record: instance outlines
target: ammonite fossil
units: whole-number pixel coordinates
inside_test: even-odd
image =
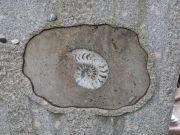
[[[109,71],[107,62],[106,61],[103,57],[96,53],[95,52],[84,49],[76,49],[72,51],[71,54],[74,58],[77,63],[77,65],[76,69],[74,73],[74,78],[78,85],[88,89],[94,90],[100,88],[106,81],[107,80]]]
[[[149,67],[148,62],[153,60],[151,56],[152,52],[146,52],[140,44],[137,34],[131,30],[117,27],[113,27],[109,25],[80,25],[82,26],[63,27],[59,27],[42,30],[28,41],[24,54],[23,73],[29,78],[33,88],[34,96],[38,96],[40,98],[35,98],[39,104],[40,99],[45,100],[51,105],[46,105],[48,109],[53,111],[54,105],[58,111],[64,113],[71,111],[71,110],[76,111],[85,110],[89,110],[96,114],[102,114],[116,116],[134,110],[134,108],[138,108],[147,101],[149,97],[148,93],[154,93],[150,90],[153,89],[154,81],[149,73],[149,68],[151,71],[153,64]],[[33,93],[29,92],[31,97]],[[101,109],[105,109],[106,111],[101,111]],[[120,111],[122,107],[122,112]]]

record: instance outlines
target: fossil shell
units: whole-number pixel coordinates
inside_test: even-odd
[[[77,65],[76,69],[74,73],[74,78],[78,85],[83,87],[84,88],[90,89],[94,90],[100,88],[106,81],[108,77],[109,70],[108,65],[106,61],[103,57],[96,53],[95,52],[84,49],[76,49],[72,51],[71,54],[77,63]]]

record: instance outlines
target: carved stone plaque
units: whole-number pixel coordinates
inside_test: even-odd
[[[149,75],[147,69],[147,55],[143,48],[139,45],[138,36],[133,31],[122,28],[114,28],[108,25],[90,26],[84,25],[82,26],[78,26],[62,28],[54,28],[42,31],[42,32],[32,38],[27,44],[24,59],[24,73],[31,81],[36,95],[43,98],[53,105],[61,107],[97,108],[106,109],[118,109],[125,106],[133,105],[145,95],[150,84]]]

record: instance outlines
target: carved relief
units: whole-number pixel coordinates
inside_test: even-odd
[[[92,89],[92,90],[100,88],[106,81],[108,77],[109,70],[108,68],[108,64],[107,64],[105,59],[98,54],[92,51],[89,51],[85,49],[76,49],[71,52],[72,57],[73,56],[77,63],[77,67],[75,71],[74,76],[75,79],[78,84],[79,85],[83,87],[88,89]]]
[[[34,93],[47,101],[52,105],[62,108],[74,107],[83,108],[96,108],[112,110],[136,104],[146,93],[150,85],[150,81],[147,66],[147,54],[144,49],[140,45],[138,39],[137,34],[130,30],[122,28],[114,28],[108,25],[92,26],[83,25],[85,26],[79,26],[63,28],[54,28],[42,31],[42,32],[32,38],[28,43],[25,51],[24,60],[24,73],[32,82]]]

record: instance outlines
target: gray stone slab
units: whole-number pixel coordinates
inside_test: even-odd
[[[1,122],[2,124],[1,128],[4,133],[15,135],[33,134],[45,135],[45,131],[49,130],[48,134],[56,135],[82,135],[80,134],[95,135],[101,134],[108,135],[168,135],[168,126],[173,105],[173,99],[176,88],[180,68],[179,21],[179,12],[180,4],[178,0],[125,0],[84,0],[59,0],[55,1],[49,0],[23,0],[25,1],[0,0],[0,31],[7,37],[8,43],[6,44],[0,43],[0,97],[3,103],[0,107],[2,114]],[[118,27],[124,27],[135,31],[138,35],[140,44],[147,49],[144,50],[148,53],[148,61],[147,66],[150,76],[150,86],[148,96],[142,99],[143,102],[138,102],[131,108],[124,108],[117,110],[110,111],[98,109],[80,109],[72,107],[64,109],[53,106],[43,99],[37,96],[33,92],[33,88],[30,81],[22,72],[23,62],[23,56],[27,42],[33,36],[43,29],[42,27],[49,28],[60,26],[64,27],[77,25],[90,24],[92,25],[107,24]],[[47,21],[47,16],[53,13],[57,13],[58,19],[51,23]],[[9,42],[15,38],[20,41],[19,45],[13,45]],[[42,126],[38,128],[33,125],[35,120],[40,121]],[[37,112],[31,111],[37,107]],[[5,120],[7,123],[2,122]],[[10,134],[8,130],[12,132]]]
[[[147,55],[144,49],[140,46],[137,35],[133,32],[129,30],[120,28],[116,28],[106,25],[102,25],[98,26],[82,26],[62,28],[58,28],[44,31],[30,40],[27,45],[24,57],[25,61],[24,66],[24,72],[31,81],[34,88],[34,92],[39,96],[46,99],[46,100],[56,106],[65,107],[75,106],[74,107],[113,109],[118,109],[125,106],[129,106],[135,104],[140,98],[146,94],[150,82],[147,67]],[[98,53],[98,55],[87,51],[82,50],[80,53],[75,53],[75,60],[72,55],[73,51],[77,49],[86,49]],[[90,70],[94,67],[94,73]],[[79,76],[77,82],[76,80],[76,76]],[[92,67],[83,67],[86,65]]]

